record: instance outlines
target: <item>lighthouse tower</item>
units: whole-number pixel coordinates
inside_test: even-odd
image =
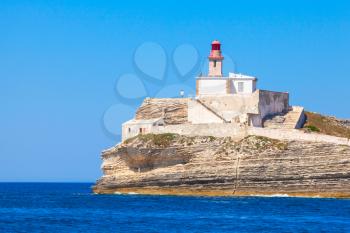
[[[211,45],[211,51],[209,57],[209,69],[208,76],[211,77],[222,77],[222,61],[224,58],[221,54],[221,45],[219,41],[218,40],[214,40]]]
[[[256,89],[256,84],[257,80],[255,77],[241,74],[233,73],[230,72],[226,78],[223,74],[222,69],[222,64],[224,58],[221,53],[221,44],[218,40],[214,40],[211,44],[211,49],[209,57],[209,71],[207,76],[200,75],[196,80],[196,96],[206,96],[229,95],[243,95],[252,94]]]

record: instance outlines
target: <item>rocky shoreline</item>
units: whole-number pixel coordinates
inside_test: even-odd
[[[131,138],[116,146],[103,152],[102,157],[103,162],[102,167],[104,174],[96,183],[92,190],[97,194],[127,193],[181,195],[228,196],[279,195],[314,197],[350,198],[350,146],[329,143],[298,141],[282,141],[259,136],[248,136],[238,142],[229,137],[222,138],[198,136],[192,137],[175,134],[148,134]]]

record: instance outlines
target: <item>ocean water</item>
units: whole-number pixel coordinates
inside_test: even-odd
[[[244,197],[240,198],[224,197],[187,197],[165,196],[152,196],[132,194],[128,195],[95,195],[91,193],[91,183],[0,183],[0,232],[153,232],[288,232],[350,232],[350,200],[309,198],[267,197]]]

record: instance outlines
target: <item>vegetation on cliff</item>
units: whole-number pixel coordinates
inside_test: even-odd
[[[140,147],[147,148],[166,148],[170,146],[179,146],[177,145],[186,146],[190,146],[203,143],[212,142],[218,138],[211,136],[185,136],[173,133],[169,133],[155,134],[151,133],[149,134],[140,134],[134,137],[128,139],[123,142],[122,146],[134,146],[140,148]]]
[[[306,122],[304,125],[304,130],[306,130],[334,136],[350,138],[350,120],[340,120],[334,117],[326,116],[317,113],[309,112],[305,112],[306,118]]]

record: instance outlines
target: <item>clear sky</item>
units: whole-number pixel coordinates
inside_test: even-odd
[[[194,75],[206,71],[204,62],[213,39],[220,39],[227,63],[225,71],[232,67],[233,71],[258,76],[258,88],[290,92],[291,104],[304,106],[308,110],[350,119],[350,1],[192,1],[87,1],[29,1],[1,0],[0,5],[0,181],[95,181],[100,175],[100,152],[119,141],[118,131],[121,122],[131,117],[136,107],[144,96],[175,96],[182,87],[188,95],[194,87]]]

